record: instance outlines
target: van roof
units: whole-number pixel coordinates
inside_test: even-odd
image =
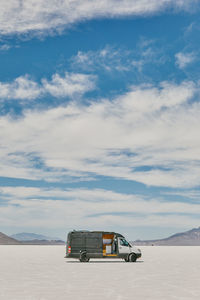
[[[82,230],[74,230],[70,232],[69,233],[69,234],[78,233],[96,233],[109,234],[113,234],[119,237],[123,237],[124,236],[119,233],[107,231],[96,231]]]

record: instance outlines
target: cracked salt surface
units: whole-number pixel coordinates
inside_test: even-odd
[[[121,300],[132,299],[165,300],[178,299],[185,300],[200,299],[200,286],[199,282],[200,274],[200,247],[188,247],[144,246],[140,247],[144,256],[135,263],[126,263],[121,260],[92,260],[88,263],[81,263],[78,261],[70,259],[64,259],[65,251],[65,246],[31,246],[0,246],[0,299],[23,300],[44,300],[49,299],[58,300],[67,299],[86,300],[110,299]]]

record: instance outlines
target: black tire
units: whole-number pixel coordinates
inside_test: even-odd
[[[136,254],[135,253],[131,253],[129,256],[129,262],[136,262],[137,258]]]
[[[85,252],[84,252],[80,254],[80,260],[79,258],[80,262],[89,262],[89,258],[87,256]]]
[[[129,262],[129,258],[128,255],[125,259],[124,257],[125,262]]]

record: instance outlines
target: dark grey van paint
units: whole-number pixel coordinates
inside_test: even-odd
[[[88,255],[93,256],[97,256],[102,255],[102,246],[103,248],[102,241],[102,233],[98,232],[72,232],[68,234],[68,243],[71,247],[71,257],[79,257],[81,252],[86,251]]]
[[[112,234],[114,237],[116,239],[120,237],[124,238],[121,234],[113,232],[97,231],[71,231],[68,235],[66,249],[66,257],[73,258],[77,258],[81,260],[82,254],[87,261],[91,258],[120,258],[127,259],[127,253],[122,254],[119,254],[118,244],[117,247],[115,256],[108,256],[103,255],[103,235],[108,235]],[[137,258],[141,256],[140,253],[137,257]]]

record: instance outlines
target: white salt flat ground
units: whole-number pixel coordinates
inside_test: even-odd
[[[126,263],[121,260],[92,260],[88,263],[81,263],[74,260],[64,259],[65,251],[65,246],[0,246],[0,299],[41,300],[50,299],[57,300],[64,299],[71,300],[88,299],[86,300],[111,299],[116,300],[137,299],[158,300],[185,299],[189,300],[196,299],[200,300],[200,247],[140,247],[144,256],[135,263]]]

